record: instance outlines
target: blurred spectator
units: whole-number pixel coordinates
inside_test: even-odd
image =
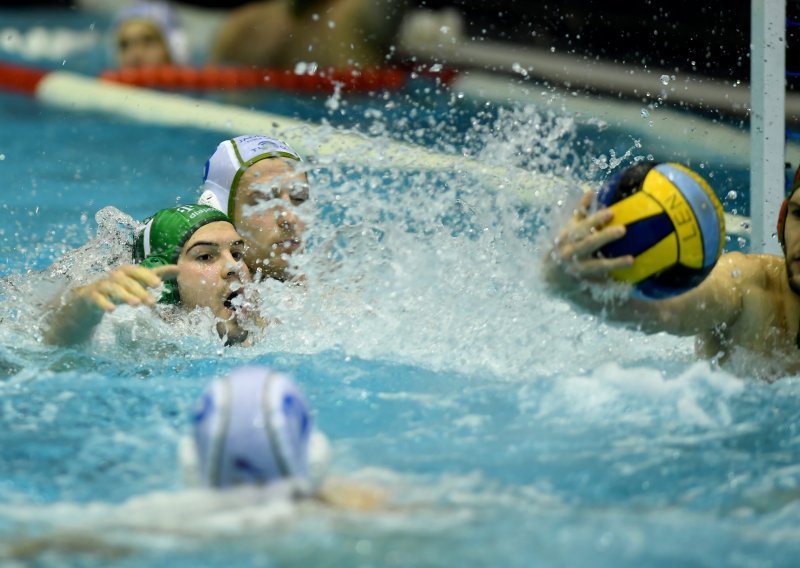
[[[167,3],[158,1],[146,1],[134,4],[118,12],[113,21],[112,28],[115,55],[117,64],[120,68],[170,64],[186,64],[189,57],[186,35],[180,26],[174,12]]]
[[[211,51],[212,62],[260,66],[292,68],[299,62],[312,62],[323,68],[357,66],[367,67],[380,66],[391,56],[392,44],[406,5],[406,0],[266,0],[252,3],[232,11],[221,26]]]

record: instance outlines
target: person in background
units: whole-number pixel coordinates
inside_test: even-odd
[[[226,344],[246,344],[248,340],[247,323],[254,318],[247,309],[245,285],[252,278],[244,261],[245,243],[224,214],[212,207],[191,204],[161,210],[146,221],[135,236],[134,257],[138,264],[120,266],[88,284],[70,290],[59,297],[47,322],[43,337],[46,343],[61,345],[75,345],[89,340],[105,314],[122,304],[154,306],[157,302],[176,305],[185,310],[208,308],[217,320],[217,331]],[[157,297],[152,291],[164,283],[164,291]]]
[[[117,65],[120,69],[164,65],[185,65],[189,59],[189,52],[186,34],[179,24],[176,15],[168,3],[159,1],[143,1],[123,9],[114,16],[112,27],[112,38]]]
[[[392,44],[407,4],[406,0],[268,0],[251,3],[233,10],[221,26],[211,48],[211,60],[216,63],[261,66],[292,69],[300,62],[314,63],[320,68],[373,67],[384,65],[392,50]]]
[[[305,224],[293,209],[308,200],[309,190],[308,179],[299,154],[284,142],[264,135],[244,135],[221,142],[206,163],[200,203],[211,206],[227,214],[247,244],[245,260],[255,278],[265,277],[286,281],[293,278],[290,267],[291,255],[302,249]]]

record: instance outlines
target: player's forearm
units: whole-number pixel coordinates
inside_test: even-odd
[[[630,295],[630,286],[612,282],[594,283],[570,275],[565,266],[548,257],[543,264],[544,278],[551,290],[583,309],[593,313],[600,314],[610,320],[637,328],[647,333],[669,332],[678,335],[690,335],[698,331],[677,316],[680,312],[671,300],[641,300]]]
[[[83,297],[76,290],[67,293],[55,307],[54,311],[47,319],[43,336],[44,341],[49,344],[65,346],[80,344],[89,340],[103,317],[104,311]]]

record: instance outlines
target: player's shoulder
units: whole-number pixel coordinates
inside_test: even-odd
[[[779,278],[784,268],[784,262],[782,257],[768,254],[756,254],[734,251],[723,254],[720,258],[714,270],[721,276],[730,278],[743,284],[758,286],[768,286],[772,280]]]

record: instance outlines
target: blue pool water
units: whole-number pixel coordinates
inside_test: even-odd
[[[640,333],[610,325],[550,295],[540,282],[539,263],[550,236],[579,190],[556,194],[547,206],[525,204],[460,175],[339,164],[311,169],[313,197],[305,209],[312,246],[301,261],[310,283],[305,289],[269,288],[266,312],[280,319],[253,348],[222,348],[214,338],[180,326],[171,330],[142,310],[123,308],[105,320],[91,344],[77,349],[48,348],[37,340],[38,271],[95,235],[94,213],[109,204],[139,219],[161,207],[196,199],[203,163],[223,134],[132,123],[112,116],[56,110],[22,97],[0,94],[0,179],[4,180],[0,233],[0,447],[0,561],[9,566],[666,566],[794,566],[800,554],[800,381],[793,376],[771,384],[712,368],[694,359],[692,340]],[[372,513],[344,512],[312,504],[218,502],[215,496],[189,491],[181,478],[175,450],[196,399],[210,380],[251,361],[290,371],[303,386],[333,447],[332,474],[385,489],[389,506]],[[600,180],[599,156],[626,153],[690,162],[710,178],[729,211],[746,212],[747,169],[716,154],[685,156],[683,146],[663,155],[658,134],[635,147],[628,133],[530,109],[509,115],[474,101],[445,107],[448,97],[404,93],[392,99],[398,106],[377,119],[386,102],[347,98],[346,113],[332,113],[323,100],[292,104],[288,95],[266,95],[257,105],[343,126],[384,129],[377,139],[413,137],[418,141],[577,180]]]

